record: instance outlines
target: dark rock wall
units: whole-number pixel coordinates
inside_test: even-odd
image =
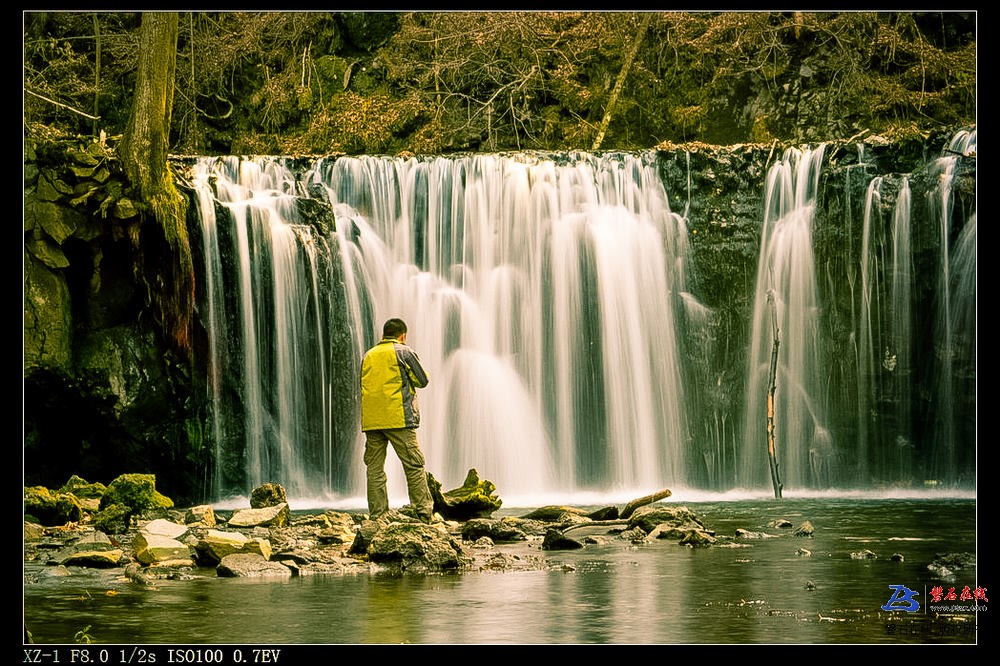
[[[111,148],[95,139],[26,145],[24,176],[24,484],[58,487],[74,474],[103,483],[129,472],[155,473],[165,494],[194,500],[207,459],[203,454],[196,380],[185,362],[178,360],[160,338],[149,304],[146,268],[155,264],[136,247],[144,241],[144,217],[128,197],[124,176],[118,172]]]

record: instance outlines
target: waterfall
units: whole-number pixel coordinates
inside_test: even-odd
[[[977,146],[976,131],[959,132],[951,142],[946,153],[932,164],[930,171],[938,186],[928,191],[928,206],[939,231],[939,254],[940,266],[937,290],[937,312],[934,319],[935,356],[940,363],[933,410],[936,433],[930,458],[929,478],[949,484],[959,481],[964,462],[959,458],[958,445],[974,435],[956,414],[956,403],[975,391],[975,326],[967,327],[974,316],[976,295],[975,262],[976,216],[974,211],[962,227],[956,228],[953,207],[953,182],[959,156],[975,155]],[[965,328],[957,328],[959,323],[966,324]],[[952,250],[955,238],[958,242]]]
[[[884,301],[879,288],[884,267],[881,248],[886,247],[881,234],[883,226],[880,213],[882,177],[876,177],[870,181],[864,206],[862,233],[860,277],[861,281],[861,298],[858,328],[856,365],[858,369],[857,394],[857,447],[855,479],[862,484],[867,484],[871,477],[870,460],[873,451],[880,451],[880,447],[870,441],[873,436],[871,413],[880,393],[878,366],[881,360],[876,352],[876,348],[881,338],[881,315]]]
[[[342,397],[340,411],[332,410],[330,396],[348,390],[363,351],[375,341],[385,318],[399,315],[409,324],[409,341],[430,373],[431,384],[419,394],[424,417],[418,434],[431,473],[447,487],[459,485],[471,467],[495,483],[504,497],[596,491],[628,496],[682,484],[687,434],[677,320],[693,297],[685,288],[688,254],[685,220],[672,212],[652,155],[569,155],[563,162],[532,155],[435,158],[346,157],[316,161],[301,187],[279,163],[244,161],[238,170],[230,160],[200,160],[196,180],[206,213],[212,187],[227,220],[203,214],[205,266],[210,273],[227,273],[216,253],[231,257],[231,284],[214,288],[229,294],[206,299],[214,364],[238,363],[247,487],[268,480],[282,482],[292,494],[338,498],[363,495],[362,435],[358,428],[356,404]],[[336,222],[329,230],[303,220],[290,204],[299,189],[331,204]],[[405,485],[389,459],[390,495],[405,498]],[[355,360],[333,364],[332,349]],[[213,404],[228,402],[213,384]],[[220,251],[223,235],[232,246]],[[333,340],[338,327],[348,332]]]
[[[911,392],[914,385],[913,350],[913,262],[911,232],[911,193],[908,179],[904,178],[895,204],[892,233],[891,322],[891,346],[887,347],[882,362],[883,368],[893,376],[892,399],[896,406],[895,423],[889,432],[893,460],[889,464],[895,478],[904,479],[911,478],[913,470],[912,396]]]
[[[821,146],[815,149],[789,149],[768,171],[765,192],[764,216],[751,325],[751,343],[748,359],[746,412],[737,481],[740,487],[755,488],[769,485],[766,434],[766,404],[775,325],[778,339],[778,351],[774,413],[776,449],[781,482],[788,488],[827,484],[832,453],[830,438],[826,426],[824,389],[820,364],[822,351],[819,333],[819,305],[815,274],[812,233],[819,177],[825,148]]]
[[[779,476],[786,491],[919,483],[966,483],[975,467],[976,213],[955,205],[957,182],[967,189],[975,131],[959,133],[941,156],[913,174],[870,174],[877,161],[821,147],[788,149],[766,170],[760,217],[719,218],[689,232],[688,214],[704,216],[713,196],[692,170],[692,153],[672,163],[657,153],[482,154],[455,157],[201,158],[193,166],[197,298],[213,453],[209,496],[241,496],[265,481],[281,482],[291,496],[356,507],[364,498],[363,436],[359,428],[357,376],[363,352],[377,341],[385,318],[402,316],[431,381],[419,394],[423,417],[418,434],[431,473],[447,488],[459,486],[471,467],[495,484],[506,504],[626,499],[662,489],[768,490],[767,405],[770,360],[777,332],[774,421]],[[407,501],[402,472],[391,455],[386,468],[393,505]],[[711,257],[705,284],[712,306],[701,303],[693,257]],[[756,257],[756,274],[728,275],[744,256]],[[665,181],[684,193],[683,215],[673,212]],[[847,176],[820,185],[827,158]]]

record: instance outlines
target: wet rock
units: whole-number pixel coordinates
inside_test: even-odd
[[[752,540],[773,538],[776,536],[763,532],[753,531],[740,528],[735,530],[735,536],[738,538]]]
[[[119,549],[110,549],[108,550],[80,551],[71,554],[62,559],[60,563],[64,566],[73,566],[103,568],[113,568],[119,566],[124,556],[124,552]]]
[[[965,569],[976,567],[976,558],[974,553],[951,553],[949,554],[938,554],[935,559],[926,568],[936,576],[936,577],[946,581],[953,581],[956,577],[956,573]]]
[[[461,526],[461,534],[463,539],[467,541],[474,541],[482,537],[488,537],[494,542],[504,542],[525,541],[528,537],[527,533],[522,529],[523,521],[516,518],[507,517],[500,519],[473,519],[468,521]]]
[[[700,519],[687,506],[644,506],[636,510],[629,519],[628,524],[629,528],[639,527],[647,534],[651,533],[656,527],[664,524],[675,527],[706,530]]]
[[[579,523],[593,520],[584,510],[573,507],[559,506],[550,505],[536,509],[520,517],[523,519],[539,521],[551,523]]]
[[[45,535],[45,531],[44,527],[36,523],[24,521],[24,527],[23,534],[25,542],[34,541],[41,541]]]
[[[862,551],[850,553],[851,559],[862,560],[873,560],[878,558],[877,554],[870,550],[866,549]]]
[[[83,509],[79,500],[75,495],[68,493],[53,493],[48,489],[42,486],[24,488],[24,514],[36,519],[38,523],[47,526],[54,526],[61,525],[71,522],[79,522],[83,516]]]
[[[812,537],[815,531],[813,526],[810,521],[805,521],[795,530],[794,534],[795,536],[804,537]]]
[[[642,529],[638,527],[634,527],[623,531],[618,534],[618,538],[622,540],[628,541],[631,543],[643,543],[649,540],[648,534]]]
[[[546,534],[543,540],[542,547],[543,550],[571,550],[583,548],[584,544],[577,540],[564,535],[560,529],[551,528]]]
[[[195,548],[199,562],[211,565],[219,563],[227,556],[233,554],[257,554],[268,560],[272,553],[271,546],[266,540],[258,538],[250,538],[240,532],[216,530],[210,530],[198,540]]]
[[[287,502],[281,504],[258,508],[242,509],[235,511],[228,521],[228,525],[232,527],[247,527],[266,526],[283,527],[289,525],[290,513]]]
[[[373,536],[367,550],[370,561],[378,563],[397,565],[403,570],[430,571],[452,570],[457,569],[463,564],[463,552],[461,546],[444,530],[436,526],[415,522],[411,523],[397,522],[388,525]]]
[[[705,530],[692,530],[678,542],[680,543],[678,544],[695,547],[703,547],[712,545],[716,542],[716,538]]]
[[[147,565],[169,561],[181,561],[190,565],[194,564],[189,547],[176,539],[163,535],[140,532],[133,541],[133,549],[137,560],[141,563]]]
[[[50,556],[45,559],[47,564],[52,565],[104,568],[120,566],[127,557],[123,548],[112,542],[108,536],[90,527],[80,533],[65,533],[60,544],[59,535],[53,534],[54,542],[45,545],[57,548]]]
[[[214,511],[210,505],[200,505],[189,508],[186,512],[184,518],[185,525],[194,526],[213,527],[217,524]]]
[[[286,566],[278,562],[269,561],[259,554],[252,554],[238,553],[225,556],[216,568],[217,575],[221,577],[292,577],[292,571]]]
[[[251,508],[256,509],[277,506],[283,504],[287,504],[287,499],[284,487],[279,484],[269,482],[255,488],[251,491],[250,504]]]

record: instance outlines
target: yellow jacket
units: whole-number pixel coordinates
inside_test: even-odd
[[[360,378],[361,398],[361,427],[362,431],[401,428],[417,428],[420,418],[415,389],[427,386],[429,379],[416,354],[410,347],[392,338],[384,338],[366,353],[362,362]]]

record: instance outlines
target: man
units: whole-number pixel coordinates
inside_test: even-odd
[[[366,438],[364,460],[367,470],[367,498],[370,517],[375,520],[389,510],[384,464],[388,445],[392,445],[404,469],[410,503],[424,523],[430,523],[433,515],[433,502],[427,482],[424,456],[417,440],[416,432],[420,418],[415,389],[426,387],[429,380],[415,352],[406,344],[407,327],[403,319],[391,318],[384,323],[381,342],[366,352],[362,362],[360,379],[361,393],[361,426]]]

